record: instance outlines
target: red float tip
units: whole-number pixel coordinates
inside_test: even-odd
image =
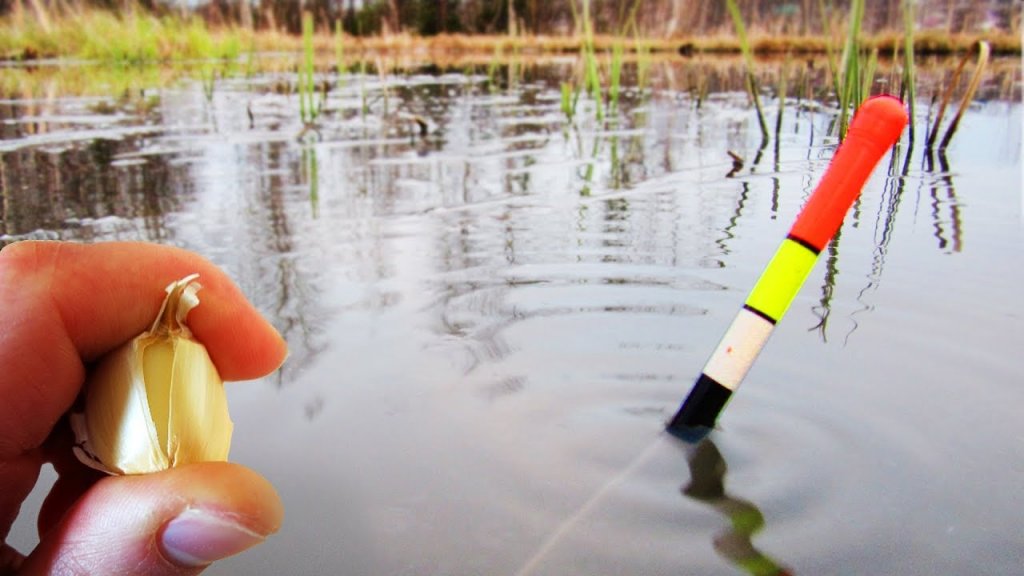
[[[848,138],[857,133],[857,138],[865,138],[873,142],[883,145],[883,152],[893,145],[899,138],[908,121],[908,115],[903,103],[899,98],[886,94],[871,97],[864,101],[855,113],[851,122],[848,133]]]
[[[860,192],[875,166],[888,149],[898,140],[909,118],[900,99],[887,95],[871,97],[864,102],[854,115],[845,140],[841,143],[816,190],[799,216],[790,233],[791,237],[819,252],[824,248],[840,226],[846,213]]]

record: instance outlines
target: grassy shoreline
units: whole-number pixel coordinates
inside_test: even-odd
[[[185,19],[178,16],[156,16],[139,11],[122,14],[94,10],[71,14],[43,24],[25,13],[10,15],[0,21],[0,60],[15,61],[60,58],[71,58],[133,64],[205,58],[236,58],[246,52],[299,52],[302,48],[301,36],[266,30],[255,32],[235,27],[211,27],[198,18]],[[383,36],[361,37],[345,36],[346,52],[354,56],[405,53],[442,58],[455,54],[494,54],[499,51],[507,53],[552,55],[578,53],[585,38],[581,36],[440,35],[427,37],[404,34]],[[652,53],[691,55],[741,53],[740,42],[733,34],[719,34],[669,38],[644,38],[624,42],[614,35],[594,35],[593,40],[595,50],[610,51],[617,42],[627,50],[643,49]],[[1021,54],[1021,36],[999,31],[982,34],[949,34],[935,29],[915,32],[914,51],[922,55],[946,55],[966,52],[980,40],[988,41],[995,55]],[[762,56],[786,54],[825,54],[830,43],[834,45],[840,40],[823,36],[785,36],[752,29],[749,41],[755,54]],[[880,54],[890,54],[903,43],[902,31],[893,30],[864,36],[863,45],[868,49],[877,48]],[[336,40],[327,23],[319,23],[314,39],[317,52],[333,52]]]

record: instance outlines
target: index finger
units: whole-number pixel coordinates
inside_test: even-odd
[[[197,340],[204,344],[224,380],[256,378],[271,372],[281,365],[287,353],[285,342],[222,271],[203,257],[179,248],[142,243],[106,243],[89,245],[45,242],[26,242],[9,245],[0,252],[0,399],[0,457],[39,446],[59,417],[71,406],[85,377],[84,365],[146,330],[153,320],[165,295],[164,286],[191,273],[200,274],[200,305],[189,314],[188,323]]]

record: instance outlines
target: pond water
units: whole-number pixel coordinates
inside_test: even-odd
[[[1020,286],[1024,284],[1019,61],[987,80],[944,157],[921,151],[929,101],[919,102],[915,146],[905,135],[893,157],[886,156],[707,442],[694,448],[662,432],[836,150],[833,108],[789,98],[778,137],[761,150],[756,116],[738,87],[736,66],[699,68],[680,60],[656,64],[642,90],[633,77],[609,121],[597,122],[594,103],[584,95],[572,124],[561,113],[560,82],[573,73],[571,61],[489,71],[402,70],[387,74],[330,76],[317,130],[302,130],[290,72],[148,80],[102,93],[61,83],[92,68],[8,69],[0,109],[0,243],[24,238],[149,240],[194,249],[223,266],[288,340],[292,355],[281,372],[257,382],[228,385],[236,431],[232,459],[264,473],[279,488],[287,509],[284,528],[263,546],[212,567],[209,574],[524,575],[573,574],[1022,574],[1024,563],[1024,388]],[[22,516],[11,539],[22,551],[34,545],[32,521]],[[33,74],[47,79],[23,89],[10,88]],[[774,124],[779,102],[766,98],[768,117]]]

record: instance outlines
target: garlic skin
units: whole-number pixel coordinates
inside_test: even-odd
[[[72,414],[70,420],[76,439],[75,454],[85,465],[110,474],[140,474],[154,472],[193,462],[227,460],[233,426],[229,416],[223,383],[205,347],[193,337],[185,322],[188,312],[199,304],[197,274],[169,284],[167,295],[151,328],[105,356],[86,379],[84,412]]]

